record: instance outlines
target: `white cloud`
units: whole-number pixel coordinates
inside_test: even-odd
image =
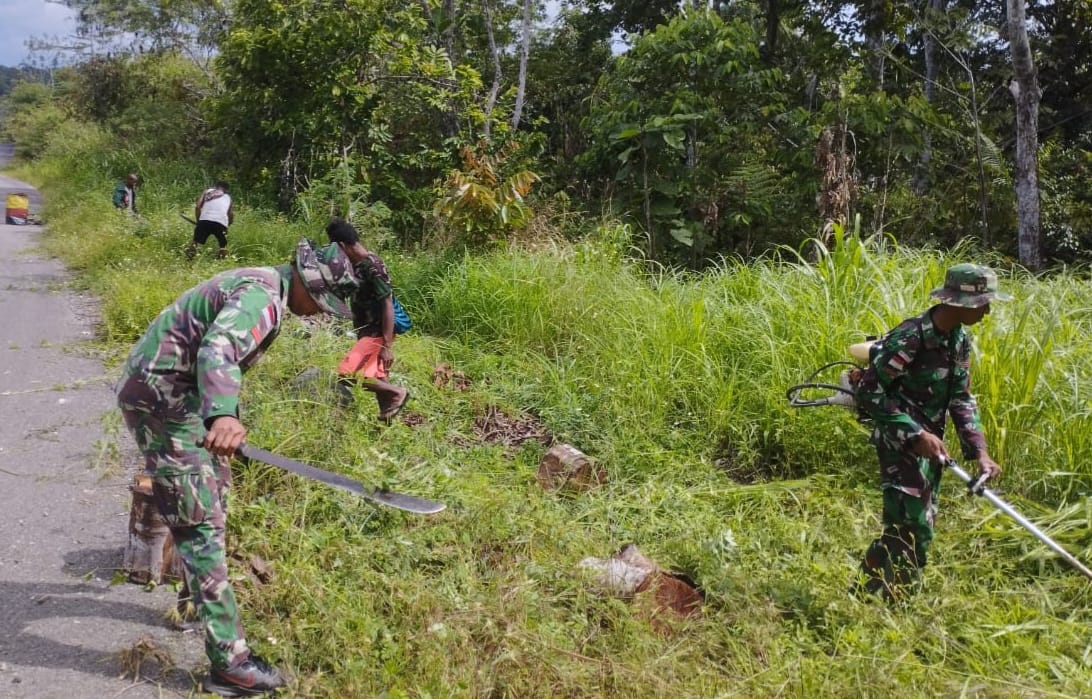
[[[46,38],[63,38],[73,34],[76,25],[73,11],[62,5],[44,0],[0,0],[0,65],[16,66],[29,59],[29,51],[26,45],[27,40],[33,37]]]

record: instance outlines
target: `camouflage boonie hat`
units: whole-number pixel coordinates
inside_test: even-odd
[[[322,247],[316,247],[312,241],[304,237],[298,241],[294,264],[310,296],[323,311],[346,318],[351,317],[351,310],[346,302],[356,291],[360,282],[354,275],[351,262],[337,244],[332,244]]]
[[[987,305],[993,300],[1004,301],[1011,300],[1012,296],[998,290],[998,280],[994,271],[985,266],[967,263],[961,263],[953,266],[947,270],[944,285],[932,291],[930,296],[948,305],[966,308],[977,308]]]

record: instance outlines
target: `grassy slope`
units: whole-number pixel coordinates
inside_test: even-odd
[[[368,396],[349,414],[333,407],[329,385],[300,394],[289,383],[304,366],[333,367],[350,342],[338,328],[309,333],[295,319],[245,384],[245,415],[254,442],[357,477],[449,503],[447,513],[426,519],[373,508],[351,497],[259,466],[238,467],[229,545],[241,560],[255,553],[276,564],[275,581],[260,586],[241,575],[238,586],[253,643],[291,670],[299,696],[352,697],[1077,696],[1092,693],[1087,582],[1051,558],[1026,534],[949,483],[923,594],[897,608],[858,602],[845,595],[859,554],[879,529],[874,460],[862,429],[838,409],[794,411],[784,402],[783,389],[823,362],[843,358],[845,346],[920,309],[952,257],[879,249],[850,239],[815,266],[785,263],[730,264],[702,278],[649,278],[622,262],[613,244],[461,259],[389,259],[418,330],[398,340],[396,378],[415,393],[407,412],[416,420],[381,429]],[[1072,275],[1049,279],[1005,279],[1018,297],[976,328],[975,382],[993,455],[1006,467],[1005,494],[1084,559],[1090,559],[1088,382],[1092,359],[1087,283]],[[49,196],[50,249],[62,255],[104,299],[103,346],[118,359],[155,313],[186,287],[222,266],[283,261],[303,228],[242,208],[230,238],[239,258],[230,263],[181,261],[189,229],[173,212],[186,209],[202,183],[160,170],[147,178],[143,223],[120,218],[107,203],[111,184],[92,167],[72,167],[79,153],[94,156],[97,140],[87,134],[61,158],[48,159],[32,174]],[[699,581],[708,595],[704,616],[659,635],[631,604],[602,597],[576,570],[584,556],[606,556],[628,542]],[[559,496],[540,491],[532,476],[543,447],[534,442],[512,447],[482,442],[474,421],[496,406],[510,416],[535,415],[555,434],[603,461],[611,484],[589,495]],[[464,392],[433,385],[433,369],[442,362],[466,373],[472,385]]]

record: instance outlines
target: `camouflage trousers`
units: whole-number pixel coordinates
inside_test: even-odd
[[[153,499],[171,532],[186,572],[186,582],[205,632],[206,653],[215,668],[228,668],[246,660],[249,654],[233,590],[228,579],[225,552],[226,497],[230,482],[230,469],[226,460],[216,458],[197,445],[205,436],[205,428],[195,407],[199,399],[195,391],[192,400],[185,395],[180,405],[170,405],[157,389],[134,377],[124,377],[116,388],[118,403],[124,419],[145,459],[145,470],[153,476]]]
[[[939,502],[938,498],[942,467],[885,441],[880,441],[876,446],[881,468],[883,500],[882,520],[884,528],[881,536],[873,541],[866,553],[860,569],[868,578],[865,586],[872,592],[882,591],[889,596],[896,587],[915,584],[920,580],[920,570],[926,566],[928,549],[935,535],[935,522]]]

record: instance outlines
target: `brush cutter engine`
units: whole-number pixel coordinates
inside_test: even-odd
[[[786,394],[791,406],[799,408],[833,405],[845,407],[857,411],[857,419],[861,422],[869,422],[869,417],[857,409],[855,398],[855,391],[865,371],[864,363],[868,361],[869,351],[876,341],[871,340],[853,345],[849,348],[849,353],[856,361],[839,361],[831,362],[820,367],[807,376],[804,381],[789,388]]]

